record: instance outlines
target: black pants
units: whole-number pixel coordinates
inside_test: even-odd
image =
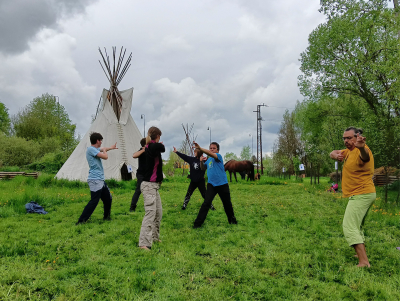
[[[98,204],[100,199],[103,201],[104,209],[104,219],[108,219],[110,218],[112,199],[108,186],[104,182],[104,186],[99,190],[95,192],[91,191],[91,199],[87,205],[85,207],[78,221],[78,223],[83,223],[87,221],[90,217],[96,208]]]
[[[209,183],[207,185],[206,197],[201,207],[197,217],[194,223],[194,227],[200,227],[204,222],[206,218],[214,197],[218,194],[221,199],[227,217],[230,224],[236,224],[237,222],[234,213],[231,201],[230,192],[228,184],[226,184],[219,186],[214,186]]]
[[[136,175],[137,180],[136,189],[133,195],[130,208],[131,210],[135,210],[138,202],[139,197],[141,193],[141,191],[140,187],[143,180],[143,175],[139,174]]]
[[[191,181],[188,188],[187,193],[186,195],[183,203],[183,207],[185,207],[187,206],[194,191],[198,188],[200,192],[203,199],[205,199],[206,193],[205,179],[202,180],[197,182]],[[215,209],[211,203],[211,207],[214,211]]]
[[[198,188],[203,198],[204,199],[205,199],[206,189],[205,185],[205,181],[204,179],[202,180],[197,182],[191,181],[188,188],[187,193],[185,197],[183,205],[186,206],[187,206],[194,191]]]

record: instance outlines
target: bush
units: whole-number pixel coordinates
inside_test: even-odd
[[[105,180],[105,181],[107,185],[110,189],[117,189],[115,188],[123,189],[132,190],[136,188],[136,184],[137,180],[131,181],[118,181],[114,179],[108,179],[110,180]]]
[[[22,170],[17,166],[4,166],[6,167],[1,167],[0,170],[4,172],[19,172]]]
[[[394,191],[398,191],[399,189],[400,181],[396,181],[394,182],[388,186],[388,189]]]
[[[38,171],[44,171],[50,173],[57,173],[62,166],[68,158],[68,157],[65,153],[61,151],[57,151],[57,152],[45,154],[44,156],[37,161],[27,166],[31,169]]]
[[[0,135],[0,145],[2,146],[0,149],[0,157],[4,166],[24,166],[33,162],[38,159],[39,155],[39,143],[32,141],[28,141],[23,138],[15,137],[7,137],[3,135]]]

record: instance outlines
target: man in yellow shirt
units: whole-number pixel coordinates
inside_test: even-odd
[[[365,143],[366,138],[362,136],[362,130],[354,127],[348,127],[343,134],[343,139],[346,149],[342,150],[335,150],[331,152],[330,157],[335,160],[343,161],[342,186],[343,196],[349,197],[349,201],[345,213],[343,221],[343,229],[345,237],[350,246],[354,247],[359,261],[358,267],[370,267],[364,243],[364,237],[362,229],[367,212],[376,198],[376,191],[372,179],[374,168],[374,159],[371,151]]]

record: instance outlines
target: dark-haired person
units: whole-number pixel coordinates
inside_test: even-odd
[[[188,163],[190,168],[190,172],[188,177],[191,181],[188,188],[182,207],[182,210],[185,210],[187,206],[194,191],[198,188],[204,200],[205,198],[206,189],[205,182],[205,170],[202,170],[200,166],[200,159],[204,153],[200,150],[196,149],[194,151],[195,156],[194,157],[186,155],[177,151],[175,147],[173,147],[173,151],[181,158]],[[211,210],[215,210],[215,209],[211,203]]]
[[[359,260],[358,267],[371,267],[366,252],[364,235],[362,230],[367,213],[376,198],[376,191],[372,178],[374,170],[374,160],[372,152],[365,143],[366,138],[362,136],[362,130],[354,127],[349,127],[344,131],[343,138],[346,149],[342,150],[333,150],[330,155],[332,159],[344,162],[343,167],[342,186],[343,196],[350,198],[343,219],[343,231],[348,244],[354,248]]]
[[[117,149],[116,143],[110,147],[101,147],[103,138],[101,134],[95,132],[90,135],[91,146],[87,147],[86,156],[89,166],[88,184],[91,192],[91,199],[85,207],[77,223],[76,224],[85,223],[91,216],[97,206],[100,199],[103,201],[104,207],[104,220],[110,220],[112,198],[108,187],[105,182],[103,166],[100,159],[107,160],[108,156],[107,152],[111,150]]]
[[[141,249],[150,250],[152,246],[153,241],[160,241],[159,237],[160,225],[162,217],[162,206],[159,191],[163,178],[163,173],[162,168],[163,164],[161,154],[165,152],[165,148],[162,142],[160,143],[159,141],[162,134],[161,130],[154,126],[149,128],[146,140],[145,152],[146,160],[146,166],[142,183],[141,184],[141,189],[144,199],[145,215],[143,219],[139,239],[139,246]]]
[[[223,204],[224,209],[230,224],[237,224],[232,205],[231,200],[227,177],[225,171],[222,157],[219,153],[219,144],[215,142],[210,143],[209,150],[200,147],[196,142],[193,142],[196,149],[201,151],[209,156],[209,158],[201,157],[201,169],[207,169],[207,174],[208,178],[207,189],[205,199],[200,209],[194,224],[193,228],[198,228],[202,226],[206,218],[214,197],[218,194]]]
[[[141,191],[140,187],[143,180],[146,163],[145,148],[146,142],[146,138],[142,138],[140,141],[141,146],[142,146],[140,150],[139,150],[133,154],[133,158],[138,158],[138,168],[136,174],[136,176],[137,182],[135,191],[133,195],[130,207],[130,211],[132,212],[136,210],[138,200],[141,193]]]

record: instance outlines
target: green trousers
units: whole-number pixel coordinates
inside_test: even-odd
[[[355,195],[350,197],[344,216],[343,223],[343,227],[344,235],[349,245],[352,246],[356,244],[363,244],[365,240],[364,239],[364,234],[362,229],[369,209],[375,200],[376,198],[376,193],[368,193],[370,194]]]

